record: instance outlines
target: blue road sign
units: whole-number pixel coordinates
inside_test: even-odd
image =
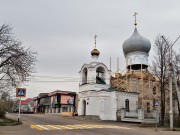
[[[16,88],[16,97],[25,97],[26,95],[26,88]]]
[[[156,99],[155,102],[155,106],[158,106],[158,99]]]

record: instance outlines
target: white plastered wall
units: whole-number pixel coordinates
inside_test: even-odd
[[[140,52],[136,51],[138,52],[133,52],[128,54],[124,57],[126,57],[127,66],[132,65],[139,64],[148,65],[148,53],[142,52]]]

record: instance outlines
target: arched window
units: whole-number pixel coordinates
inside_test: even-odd
[[[82,103],[82,115],[85,116],[86,114],[86,100],[83,100]]]
[[[153,89],[153,95],[156,95],[156,86],[154,86]]]
[[[130,112],[129,111],[129,99],[126,99],[125,101],[125,105],[126,111]]]
[[[82,74],[82,84],[87,84],[87,68],[84,68]]]
[[[155,108],[155,98],[153,98],[153,108]]]
[[[101,84],[106,84],[105,81],[105,71],[103,67],[98,67],[96,70],[96,83]]]
[[[150,104],[151,103],[147,102],[147,113],[151,112],[150,111]]]

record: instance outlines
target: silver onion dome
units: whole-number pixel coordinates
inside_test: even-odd
[[[124,41],[123,46],[124,55],[125,55],[129,53],[138,51],[139,52],[144,52],[149,53],[149,52],[151,48],[151,44],[149,40],[143,37],[138,33],[137,28],[136,29],[135,27],[134,32],[131,37]]]

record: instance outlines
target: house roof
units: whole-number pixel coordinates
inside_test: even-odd
[[[57,95],[55,94],[66,95],[70,94],[74,95],[77,93],[75,92],[67,91],[57,90],[52,92],[51,91],[48,95],[48,96]]]
[[[21,100],[21,105],[27,105],[31,100],[32,102],[33,98],[28,98],[25,100]],[[19,103],[19,102],[18,101],[18,103]]]

